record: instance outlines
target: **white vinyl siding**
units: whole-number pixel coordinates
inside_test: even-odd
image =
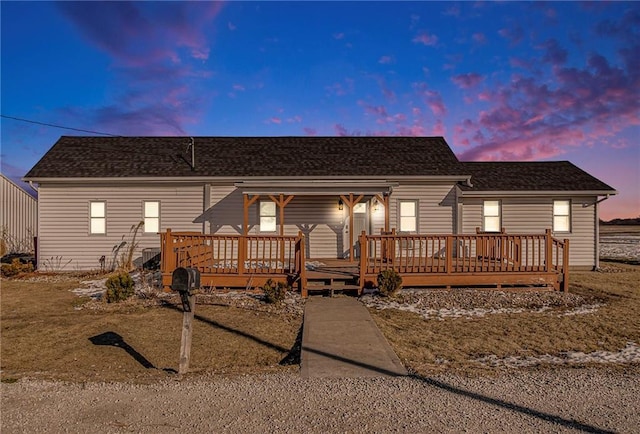
[[[483,205],[483,221],[482,230],[485,232],[501,232],[501,205],[499,200],[484,200]]]
[[[90,234],[101,234],[99,235],[106,234],[106,202],[102,201],[91,201],[89,206],[90,212]]]
[[[260,201],[259,205],[260,219],[260,232],[276,232],[276,203],[270,200],[266,200],[264,201]]]
[[[553,231],[560,233],[566,233],[571,231],[571,202],[568,200],[554,200],[553,205]]]
[[[160,230],[160,201],[145,201],[143,204],[143,215],[144,223],[143,227],[145,233],[158,233]]]
[[[596,221],[594,204],[597,197],[570,197],[571,232],[555,234],[556,239],[570,239],[570,265],[576,267],[595,267],[595,227]],[[502,214],[502,226],[508,234],[540,234],[553,227],[553,197],[536,197],[524,198],[501,198]],[[483,200],[479,198],[463,198],[462,225],[462,233],[473,234],[482,224],[482,210]]]
[[[417,232],[423,234],[443,234],[455,232],[455,186],[450,183],[433,183],[411,184],[402,183],[395,187],[390,197],[390,208],[389,213],[390,219],[389,228],[399,230],[400,226],[399,218],[398,201],[417,201]],[[384,225],[384,206],[380,204],[377,211],[372,214],[372,233],[379,234]]]
[[[199,222],[203,213],[203,186],[139,185],[128,184],[123,186],[89,185],[57,184],[41,183],[39,190],[39,222],[40,234],[38,239],[39,247],[38,262],[42,270],[45,262],[54,262],[51,258],[61,257],[62,264],[70,263],[64,267],[64,271],[100,269],[99,258],[104,255],[109,266],[113,247],[124,239],[128,241],[131,228],[141,221],[141,205],[143,201],[157,201],[162,203],[162,230],[169,228],[175,231],[200,231],[203,225]],[[106,233],[100,236],[90,235],[90,216],[89,203],[98,198],[106,203]],[[136,241],[138,245],[134,258],[140,258],[144,248],[160,248],[160,237],[150,234],[143,236],[139,233]]]
[[[414,200],[399,200],[398,203],[399,214],[398,218],[399,224],[399,231],[405,233],[416,233],[418,230],[418,217],[417,213],[418,207],[418,201]]]

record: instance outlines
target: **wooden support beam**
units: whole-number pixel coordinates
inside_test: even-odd
[[[353,193],[350,193],[348,198],[344,195],[339,195],[345,205],[349,206],[349,250],[350,254],[349,261],[354,263],[354,250],[353,246],[354,240],[353,226],[354,220],[354,206],[358,203],[363,199],[364,195],[360,195],[354,199]]]
[[[390,196],[387,194],[383,194],[382,196],[378,194],[375,195],[376,200],[384,206],[384,230],[385,232],[389,232],[390,220],[390,205],[389,207],[390,200]]]
[[[249,199],[249,195],[243,193],[243,202],[244,216],[243,231],[243,235],[248,235],[249,227],[249,206],[256,202],[260,197],[259,195],[255,195]]]

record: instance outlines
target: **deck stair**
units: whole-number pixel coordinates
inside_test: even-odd
[[[319,293],[317,292],[327,293],[333,296],[335,292],[358,292],[360,288],[358,280],[359,276],[357,269],[357,264],[340,261],[335,260],[322,260],[323,265],[315,267],[313,269],[306,272],[307,289],[309,293]]]

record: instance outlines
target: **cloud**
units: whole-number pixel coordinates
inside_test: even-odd
[[[340,40],[344,39],[345,35],[343,32],[338,32],[340,33],[335,33],[332,35],[334,39],[339,40]]]
[[[378,63],[383,64],[390,64],[395,63],[395,60],[393,56],[390,56],[386,55],[379,58]]]
[[[479,32],[472,34],[472,38],[476,43],[481,44],[486,44],[487,42],[486,34]]]
[[[309,127],[304,127],[303,129],[304,133],[308,136],[316,136],[318,132],[317,133],[317,129]]]
[[[462,74],[454,76],[451,79],[457,86],[463,89],[468,89],[476,86],[483,81],[484,77],[476,73],[468,73],[466,74]]]
[[[426,46],[433,46],[437,45],[438,41],[438,37],[435,35],[424,32],[420,34],[416,36],[415,36],[412,42],[416,43],[420,43]]]
[[[467,160],[506,159],[528,160],[554,157],[563,153],[568,147],[591,146],[612,140],[611,146],[617,146],[616,134],[626,129],[640,127],[640,119],[637,114],[640,97],[640,75],[636,65],[640,47],[627,47],[619,51],[625,66],[614,66],[602,55],[595,53],[591,54],[582,68],[555,66],[551,72],[555,80],[532,77],[514,76],[509,83],[492,91],[484,91],[482,99],[491,105],[488,109],[479,113],[478,118],[457,126],[456,133],[477,145],[463,151],[460,157]],[[551,55],[547,49],[542,57]],[[554,60],[549,61],[562,61],[561,57]]]
[[[560,65],[565,64],[568,56],[568,51],[560,47],[558,41],[554,39],[549,39],[543,44],[539,47],[545,50],[545,53],[542,60],[553,65],[559,66]]]
[[[511,28],[504,28],[499,30],[498,33],[499,35],[508,40],[509,40],[512,46],[518,45],[524,38],[524,32],[522,28],[518,25]]]
[[[274,116],[267,120],[267,123],[275,124],[279,124],[278,125],[282,123],[282,119],[279,117]]]
[[[240,84],[233,84],[232,88],[236,91],[244,91],[246,90],[244,86]]]
[[[112,131],[118,134],[162,134],[166,135],[185,134],[186,123],[195,123],[215,94],[207,89],[206,82],[213,75],[206,66],[211,50],[208,34],[213,19],[220,13],[222,3],[198,2],[194,3],[178,2],[141,3],[127,2],[58,2],[57,6],[62,13],[78,30],[85,39],[110,57],[112,64],[113,81],[118,83],[115,93],[107,96],[104,104],[100,107],[77,109],[73,107],[66,107],[59,112],[62,117],[74,112],[82,112],[82,119],[91,119],[95,124],[94,128]]]
[[[421,82],[419,83],[414,83],[413,87],[418,95],[422,98],[427,106],[431,109],[432,113],[436,116],[441,116],[447,113],[447,109],[443,101],[441,94],[437,91],[429,90],[427,84]]]
[[[230,22],[228,22],[228,29],[231,31],[233,31],[237,29],[237,26]]]

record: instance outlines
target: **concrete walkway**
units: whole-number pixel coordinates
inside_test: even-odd
[[[347,297],[332,298],[315,296],[309,298],[306,304],[304,318],[301,361],[301,376],[306,377],[363,377],[408,375],[399,359],[373,321],[365,306],[353,298]]]

